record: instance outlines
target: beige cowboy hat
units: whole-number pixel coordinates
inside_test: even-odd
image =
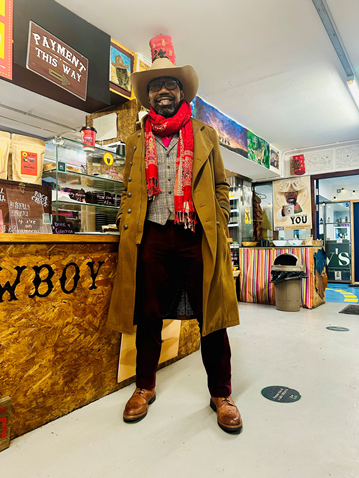
[[[117,55],[115,58],[115,64],[114,62],[110,63],[116,68],[124,69],[128,69],[129,67],[129,66],[124,64],[122,59],[120,55]]]
[[[288,179],[290,180],[282,181],[283,182],[279,186],[277,191],[280,193],[284,194],[284,193],[296,191],[297,192],[302,191],[306,187],[302,180],[296,179]]]
[[[184,99],[191,102],[197,93],[199,81],[196,71],[191,65],[186,65],[182,67],[176,67],[175,56],[171,37],[167,35],[159,35],[150,40],[150,44],[153,64],[149,70],[132,73],[131,78],[132,86],[136,97],[145,108],[150,108],[150,104],[148,100],[148,95],[147,86],[149,82],[158,77],[171,77],[180,81],[183,87]]]

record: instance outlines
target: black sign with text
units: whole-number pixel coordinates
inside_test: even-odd
[[[282,403],[289,403],[297,401],[302,397],[297,390],[282,386],[270,386],[262,389],[261,393],[263,397],[269,400]]]

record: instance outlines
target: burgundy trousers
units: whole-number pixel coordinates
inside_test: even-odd
[[[146,220],[143,240],[140,248],[138,270],[140,281],[138,293],[136,346],[137,350],[136,377],[136,384],[138,388],[153,389],[156,384],[156,373],[161,351],[162,340],[161,335],[165,312],[170,308],[173,297],[180,283],[184,285],[192,309],[202,330],[202,306],[203,264],[201,248],[202,229],[200,224],[196,225],[195,234],[181,225],[175,225],[173,221],[169,221],[163,226]],[[201,351],[203,363],[208,376],[208,387],[212,397],[226,397],[231,395],[231,355],[230,346],[226,329],[222,329],[201,338]]]

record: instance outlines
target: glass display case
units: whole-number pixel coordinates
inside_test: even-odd
[[[116,217],[120,202],[121,194],[123,187],[122,176],[125,162],[125,158],[102,148],[89,146],[77,141],[57,137],[51,139],[46,142],[44,161],[43,185],[50,185],[52,189],[52,228],[54,233],[61,234],[100,234],[105,233],[118,234],[116,226]]]
[[[319,206],[319,215],[318,238],[324,240],[328,263],[327,267],[328,281],[351,282],[352,268],[351,239],[351,215],[350,202],[333,202],[321,203]]]

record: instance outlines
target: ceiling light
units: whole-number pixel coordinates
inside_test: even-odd
[[[355,77],[354,78],[348,81],[348,86],[351,94],[358,108],[359,108],[359,89],[358,84]]]

